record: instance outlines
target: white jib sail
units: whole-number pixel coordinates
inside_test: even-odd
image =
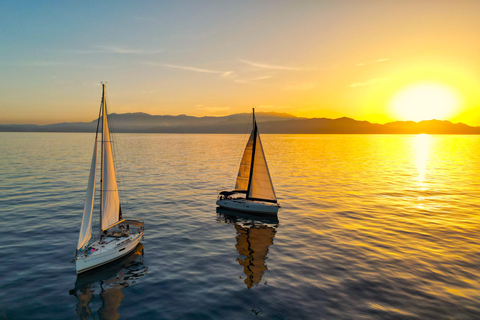
[[[235,186],[235,190],[240,191],[247,191],[251,167],[251,163],[253,147],[253,130],[248,141],[241,161]]]
[[[252,176],[250,188],[248,191],[248,197],[252,198],[276,201],[276,197],[267,164],[262,145],[261,141],[260,136],[257,131],[256,147],[254,161],[254,167],[252,172]]]
[[[95,191],[96,168],[97,148],[97,139],[95,139],[95,142],[90,171],[86,195],[86,199],[83,214],[77,249],[78,250],[84,247],[88,243],[91,238],[92,230],[92,215],[94,203]]]
[[[103,117],[103,150],[104,154],[103,165],[103,183],[102,224],[102,230],[105,230],[114,224],[119,221],[119,207],[120,205],[114,166],[110,136],[106,113],[104,108]]]

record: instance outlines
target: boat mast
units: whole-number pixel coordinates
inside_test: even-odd
[[[251,187],[253,173],[254,165],[255,153],[256,149],[257,131],[257,126],[255,118],[255,111],[253,107],[253,145],[251,162],[250,169],[249,180],[247,190],[246,200],[247,199],[249,198],[249,194]]]
[[[102,107],[101,105],[102,111],[102,133],[101,154],[101,159],[100,192],[100,214],[99,235],[99,240],[101,244],[102,242],[102,232],[103,234],[102,225],[103,202],[103,183],[104,161],[104,135],[105,121],[106,123],[105,117],[106,117],[105,113],[106,109],[105,94],[105,85],[106,84],[102,83]]]

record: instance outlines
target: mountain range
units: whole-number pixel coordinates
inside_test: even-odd
[[[371,123],[367,121],[359,121],[345,117],[335,119],[321,118],[303,118],[283,113],[270,112],[266,113],[258,112],[256,116],[260,132],[264,133],[287,134],[418,134],[422,133],[433,134],[480,134],[480,127],[474,127],[461,123],[452,123],[448,121],[430,120],[417,122],[409,121],[399,121],[383,124]],[[218,117],[198,117],[183,115],[174,116],[166,115],[152,115],[139,112],[140,113],[110,114],[109,121],[112,131],[127,133],[248,133],[252,115],[247,113],[236,114]],[[61,123],[45,125],[20,124],[0,125],[0,132],[95,132],[97,124],[97,119],[90,122]]]

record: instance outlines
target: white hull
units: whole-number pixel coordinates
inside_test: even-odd
[[[273,215],[277,215],[280,206],[278,204],[241,199],[221,199],[217,200],[216,204],[221,207],[232,210],[246,212],[264,214]]]
[[[135,234],[126,237],[105,237],[101,245],[98,241],[94,242],[86,251],[90,254],[81,253],[76,259],[76,270],[77,274],[99,267],[122,257],[126,255],[136,248],[143,236],[143,232]]]

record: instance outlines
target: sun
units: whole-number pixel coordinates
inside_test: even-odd
[[[447,86],[436,83],[418,83],[409,86],[403,89],[393,96],[390,102],[390,107],[396,118],[400,120],[405,120],[418,121],[435,119],[440,120],[444,120],[453,114],[460,104],[460,100],[458,95],[454,90]]]

